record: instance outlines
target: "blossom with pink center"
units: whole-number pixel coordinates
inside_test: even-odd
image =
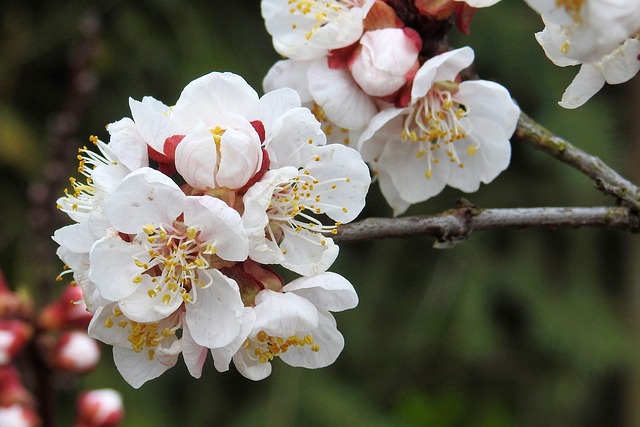
[[[359,39],[364,29],[364,18],[376,0],[262,0],[261,5],[262,15],[265,20],[267,30],[272,36],[275,50],[282,55],[289,58],[301,60],[313,59],[327,54],[329,50],[341,48],[351,45]]]
[[[444,53],[427,61],[417,73],[412,88],[410,106],[403,108],[386,108],[376,115],[362,133],[357,145],[364,159],[371,162],[372,169],[377,172],[383,194],[393,208],[396,215],[402,213],[411,204],[423,201],[441,192],[446,185],[468,192],[477,191],[480,182],[489,183],[508,166],[511,152],[509,140],[516,126],[520,111],[505,88],[495,83],[481,80],[458,82],[458,73],[473,62],[473,51],[467,47]]]

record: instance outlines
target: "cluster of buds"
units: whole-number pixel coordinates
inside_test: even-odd
[[[401,214],[412,204],[426,200],[440,193],[446,185],[468,192],[477,191],[481,182],[489,183],[508,166],[511,154],[509,140],[516,127],[519,110],[504,87],[492,82],[480,80],[463,80],[463,71],[472,65],[474,54],[469,47],[451,50],[445,38],[453,20],[463,32],[468,32],[474,8],[493,5],[497,0],[392,1],[374,0],[348,1],[310,1],[262,0],[262,13],[276,50],[287,58],[276,63],[268,72],[263,83],[266,91],[284,87],[293,87],[321,121],[330,141],[355,146],[379,180],[381,190],[396,215]]]
[[[32,314],[32,303],[26,298],[11,291],[0,271],[0,425],[11,425],[33,427],[40,425],[40,419],[37,413],[33,396],[23,384],[18,370],[13,362],[26,350],[34,334],[34,329],[30,321]]]
[[[13,292],[9,288],[2,274],[0,272],[0,426],[33,427],[40,426],[42,419],[38,402],[21,379],[19,367],[29,366],[40,375],[80,375],[88,372],[98,365],[100,352],[97,342],[88,336],[86,330],[92,316],[83,303],[81,289],[71,284],[66,287],[58,299],[42,308],[36,315],[28,296]],[[97,397],[91,402],[85,403],[86,398],[82,397],[78,399],[78,418],[75,425],[79,427],[117,427],[123,416],[122,404],[116,391],[108,390],[102,394],[118,396],[118,405],[114,404],[116,398]],[[15,363],[20,358],[23,363]],[[106,408],[106,399],[110,402]],[[95,391],[84,394],[92,395]]]
[[[188,84],[172,108],[151,97],[129,101],[132,116],[108,125],[109,143],[90,137],[97,151],[81,148],[78,155],[83,181],[71,178],[71,187],[57,204],[76,223],[57,230],[52,238],[60,245],[58,253],[81,288],[86,305],[94,316],[88,328],[89,335],[113,346],[115,364],[125,379],[136,388],[175,365],[181,354],[191,375],[199,378],[209,352],[217,369],[225,372],[232,362],[243,375],[256,381],[268,376],[275,356],[291,365],[315,368],[333,363],[345,344],[330,312],[355,307],[358,298],[352,285],[341,276],[327,271],[339,253],[332,238],[341,224],[354,220],[363,207],[370,182],[369,170],[357,151],[342,145],[327,145],[321,126],[309,109],[302,107],[298,94],[290,89],[277,89],[261,97],[239,76],[229,73],[211,73]],[[287,285],[275,270],[276,265],[302,276]]]

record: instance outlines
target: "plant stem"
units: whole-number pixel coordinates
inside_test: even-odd
[[[636,212],[640,212],[640,191],[638,187],[623,177],[597,157],[585,152],[563,139],[555,135],[524,113],[521,113],[517,128],[511,141],[525,143],[544,152],[576,169],[593,180],[597,188],[607,194],[614,196],[618,201]]]
[[[354,223],[341,225],[334,239],[337,243],[347,243],[388,238],[397,238],[419,236],[434,236],[440,244],[452,243],[467,238],[472,232],[501,229],[524,229],[537,228],[548,229],[589,227],[618,229],[631,232],[640,232],[640,220],[629,207],[552,207],[530,208],[490,209],[483,210],[471,205],[464,205],[435,215],[392,218],[368,218]]]

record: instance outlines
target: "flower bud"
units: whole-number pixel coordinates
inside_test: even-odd
[[[20,320],[0,320],[0,365],[5,365],[11,362],[14,356],[21,350],[32,335],[32,328],[26,323]]]
[[[21,382],[18,370],[12,365],[7,365],[5,366],[0,366],[0,407],[8,407],[13,405],[30,406],[33,404],[33,398]],[[0,423],[3,427],[5,424]]]
[[[33,410],[25,406],[18,404],[14,404],[8,407],[0,407],[0,426],[7,427],[36,427],[40,425],[40,422]]]
[[[39,319],[39,324],[44,328],[50,330],[58,330],[66,328],[75,328],[86,329],[92,317],[92,313],[88,311],[83,299],[82,289],[78,286],[69,284],[59,298],[42,309]]]
[[[124,410],[120,393],[111,389],[100,389],[83,393],[78,399],[77,406],[78,419],[74,427],[114,427],[119,426],[124,416]]]
[[[76,373],[85,373],[96,367],[100,359],[100,349],[96,341],[88,336],[85,332],[75,331],[70,331],[60,335],[57,342],[53,348],[50,361],[53,368],[67,372]]]
[[[406,28],[386,28],[381,30],[367,31],[360,40],[360,46],[355,52],[351,59],[349,66],[354,79],[366,94],[372,96],[383,97],[393,94],[403,87],[414,74],[412,71],[417,63],[418,55],[422,45],[419,36],[414,30]]]

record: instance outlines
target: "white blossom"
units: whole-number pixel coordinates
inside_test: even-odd
[[[393,208],[396,215],[402,213],[411,204],[423,201],[438,194],[447,185],[469,192],[477,191],[480,182],[489,183],[508,166],[511,152],[509,140],[516,127],[519,111],[505,88],[493,82],[478,80],[458,82],[458,73],[473,62],[473,51],[469,48],[462,48],[436,56],[425,63],[416,74],[412,89],[410,106],[403,108],[386,108],[374,117],[359,139],[358,146],[363,156],[377,173],[384,196]]]

